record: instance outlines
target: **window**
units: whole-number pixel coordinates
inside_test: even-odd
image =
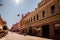
[[[30,20],[29,18],[29,22],[30,24]]]
[[[55,5],[52,5],[51,8],[51,13],[54,14],[55,14]]]
[[[35,15],[34,17],[34,22],[35,20]]]
[[[32,19],[31,17],[31,21],[32,23]]]
[[[45,11],[43,11],[42,14],[43,17],[45,17]]]
[[[25,21],[25,24],[27,24],[27,21]]]
[[[37,15],[37,21],[38,19],[38,13]]]
[[[28,25],[28,20],[26,22]]]

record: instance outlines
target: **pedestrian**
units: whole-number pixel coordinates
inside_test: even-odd
[[[24,36],[26,36],[26,33],[24,33]]]

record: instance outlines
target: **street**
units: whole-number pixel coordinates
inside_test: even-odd
[[[49,39],[38,37],[37,37],[26,35],[27,36],[16,34],[17,33],[8,32],[8,33],[5,37],[0,39],[1,40],[51,40],[53,39]]]

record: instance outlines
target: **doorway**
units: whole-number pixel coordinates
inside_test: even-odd
[[[32,27],[29,27],[29,33],[27,34],[32,35]]]
[[[49,36],[49,25],[43,25],[42,28],[42,36],[46,38],[50,37]]]

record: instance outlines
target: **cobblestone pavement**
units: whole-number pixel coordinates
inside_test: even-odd
[[[27,36],[16,34],[17,33],[8,32],[8,33],[4,38],[0,39],[1,40],[51,40],[53,39],[49,39],[38,37],[26,35]]]

